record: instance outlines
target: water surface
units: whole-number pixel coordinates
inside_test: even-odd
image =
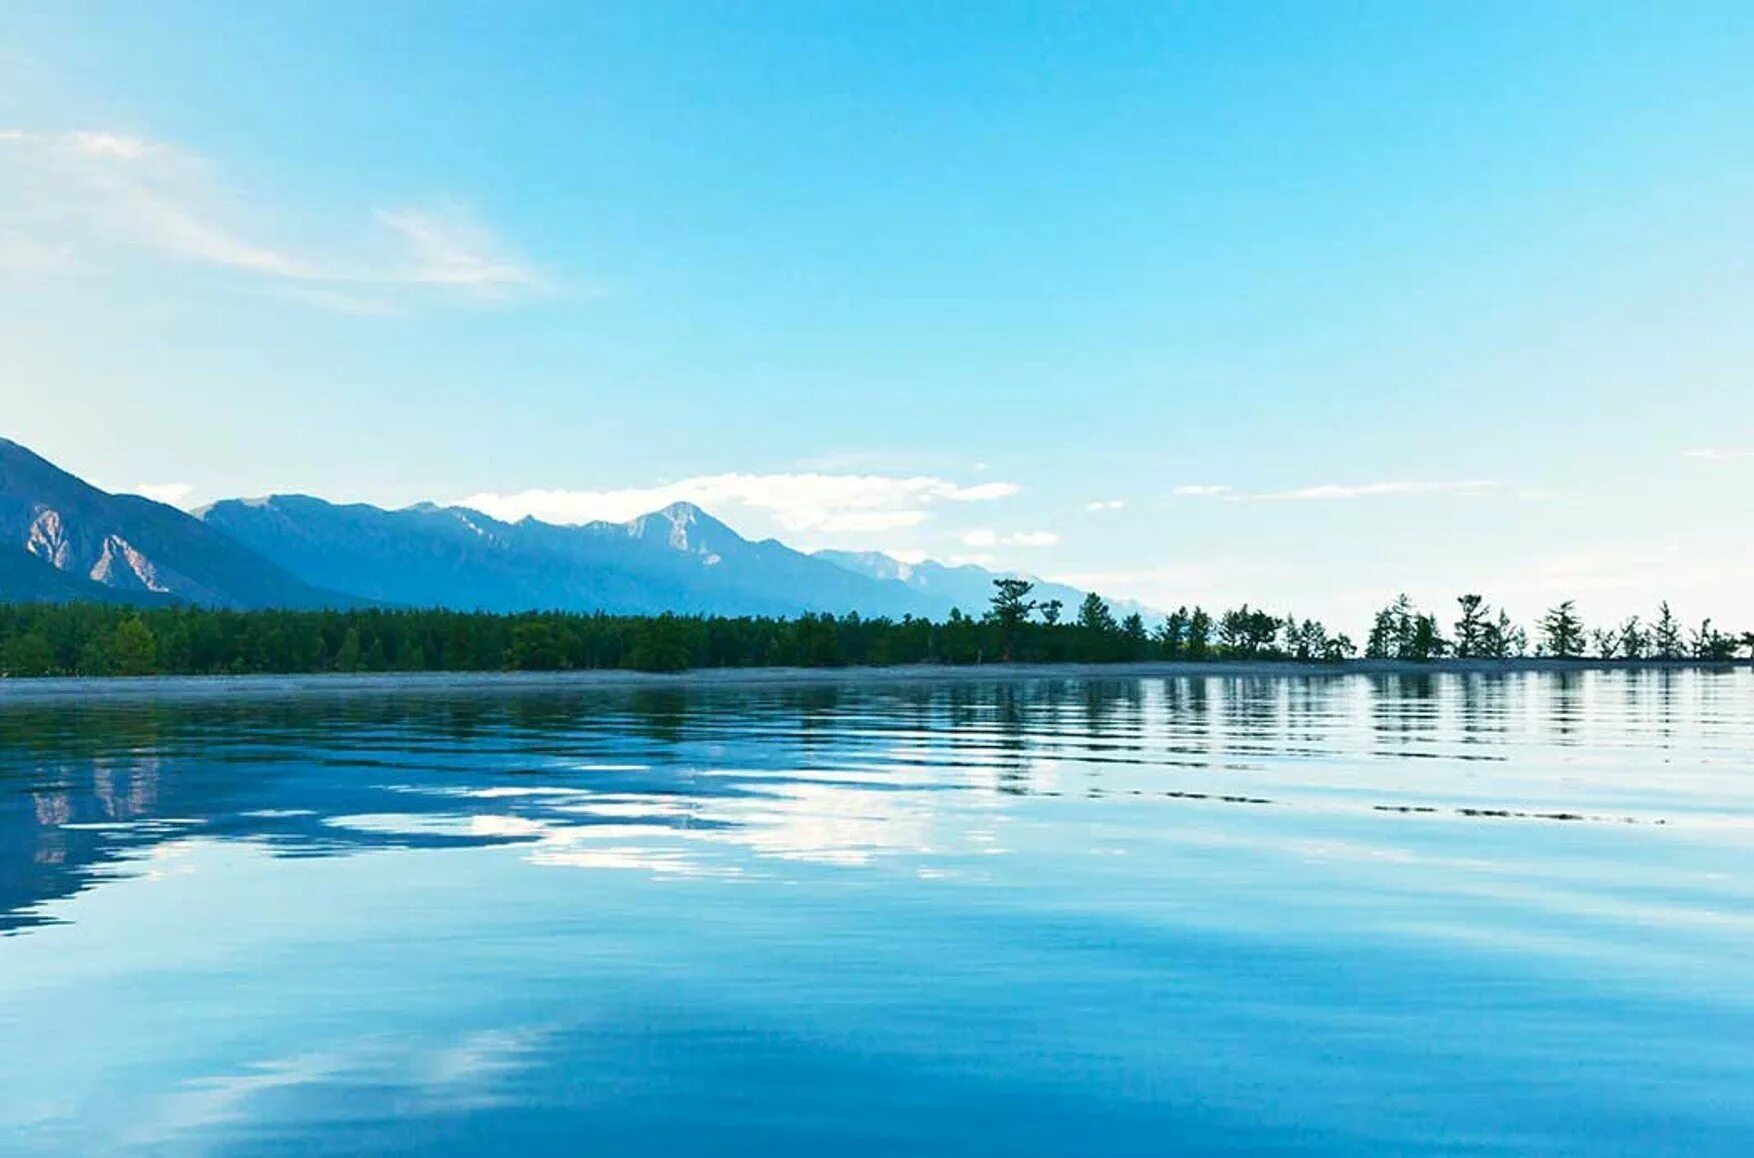
[[[0,1146],[8,1153],[290,1154],[371,1152],[977,1154],[1754,1152],[1754,671],[1407,677],[1226,678],[317,696],[196,702],[0,703]]]

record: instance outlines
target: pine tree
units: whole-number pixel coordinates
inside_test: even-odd
[[[1656,657],[1665,660],[1683,659],[1684,649],[1681,629],[1666,600],[1660,606],[1658,618],[1652,629],[1651,638],[1651,647]]]
[[[1464,594],[1456,598],[1462,613],[1454,625],[1454,654],[1460,658],[1468,658],[1484,655],[1489,626],[1487,605],[1480,594]]]
[[[991,607],[987,617],[999,630],[1005,663],[1012,660],[1016,645],[1030,614],[1036,609],[1036,603],[1027,598],[1034,587],[1033,583],[1018,578],[1001,578],[993,580],[995,591],[991,599]]]
[[[1540,622],[1543,644],[1547,654],[1557,658],[1576,658],[1582,654],[1584,639],[1584,626],[1575,612],[1574,600],[1567,600],[1548,610]]]

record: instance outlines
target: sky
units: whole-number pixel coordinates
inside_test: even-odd
[[[1353,628],[1397,591],[1447,612],[1456,593],[1478,590],[1524,619],[1569,596],[1592,621],[1648,612],[1665,597],[1685,616],[1754,627],[1754,9],[1745,3],[683,4],[95,4],[10,2],[0,23],[0,431],[100,485],[191,506],[223,497],[289,492],[387,505],[460,500],[499,517],[614,518],[689,498],[754,537],[1020,569],[1162,606],[1251,602]]]

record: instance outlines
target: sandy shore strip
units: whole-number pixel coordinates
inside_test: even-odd
[[[52,701],[107,701],[133,699],[214,699],[319,695],[430,695],[555,692],[621,689],[698,689],[832,685],[861,686],[1199,678],[1338,678],[1368,676],[1498,675],[1543,672],[1633,672],[1754,670],[1754,661],[1715,663],[1692,660],[1601,661],[1529,658],[1509,660],[1442,660],[1429,662],[1360,660],[1335,664],[1259,661],[948,665],[818,668],[721,668],[662,673],[609,670],[549,672],[459,672],[174,676],[122,678],[65,677],[0,679],[0,705]]]

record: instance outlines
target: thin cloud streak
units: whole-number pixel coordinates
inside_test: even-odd
[[[1004,534],[988,528],[982,528],[965,533],[961,539],[962,544],[969,547],[984,548],[999,546],[1048,547],[1058,545],[1062,538],[1056,533],[1045,531],[1033,531]]]
[[[228,270],[282,286],[286,296],[313,306],[356,314],[394,314],[418,294],[430,300],[504,302],[544,288],[545,280],[527,264],[509,254],[501,241],[457,206],[380,208],[372,216],[379,230],[355,244],[374,255],[341,258],[297,252],[257,240],[241,222],[250,216],[223,193],[204,158],[168,144],[112,132],[88,130],[44,134],[11,129],[0,133],[0,155],[19,178],[0,194],[0,217],[15,223],[0,239],[0,269],[35,272],[79,267],[84,254],[97,260],[142,251],[184,263]]]
[[[1175,487],[1172,496],[1218,498],[1232,502],[1279,502],[1344,501],[1375,497],[1427,495],[1453,495],[1470,496],[1502,491],[1505,484],[1492,480],[1418,481],[1398,480],[1356,484],[1320,484],[1273,492],[1244,493],[1226,485],[1192,484]]]
[[[1497,489],[1503,484],[1488,480],[1466,480],[1433,482],[1403,481],[1378,482],[1362,484],[1324,484],[1250,496],[1261,501],[1306,501],[1347,500],[1368,497],[1439,494],[1478,494]]]

